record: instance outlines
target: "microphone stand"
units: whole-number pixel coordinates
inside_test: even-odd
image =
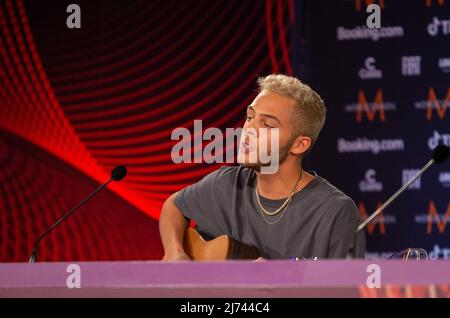
[[[87,197],[80,202],[58,220],[43,233],[39,236],[39,237],[35,242],[32,252],[32,253],[29,259],[29,263],[35,263],[37,260],[37,253],[39,245],[42,239],[48,234],[56,227],[62,222],[65,220],[72,214],[81,206],[90,199],[99,191],[104,188],[112,181],[113,181],[113,177],[108,180],[100,186],[93,192]]]
[[[378,215],[387,207],[401,194],[418,178],[435,163],[439,164],[443,162],[448,158],[449,154],[449,147],[445,145],[438,145],[433,151],[432,157],[412,178],[396,192],[386,201],[374,212],[364,221],[356,228],[355,235],[356,235],[361,231]],[[353,258],[354,254],[354,247],[351,247],[347,255],[347,258]]]
[[[418,178],[435,163],[434,159],[430,159],[427,164],[423,167],[404,185],[396,192],[386,201],[373,213],[363,222],[359,225],[356,231],[356,233],[360,232],[363,229],[379,214],[387,207],[401,194]]]

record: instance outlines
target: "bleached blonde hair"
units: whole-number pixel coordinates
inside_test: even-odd
[[[293,121],[294,119],[294,126],[293,137],[298,137],[299,135],[311,137],[311,148],[306,152],[307,154],[316,141],[320,132],[324,125],[326,117],[326,108],[322,99],[312,88],[302,82],[298,79],[294,77],[281,74],[272,74],[265,77],[260,77],[257,81],[259,88],[259,92],[266,90],[289,97],[295,102]]]

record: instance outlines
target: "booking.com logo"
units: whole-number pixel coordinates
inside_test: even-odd
[[[279,128],[261,128],[257,129],[253,128],[226,128],[225,136],[220,129],[213,127],[208,128],[203,132],[201,120],[194,120],[194,134],[192,135],[188,128],[180,127],[173,130],[170,139],[179,141],[172,147],[171,154],[172,161],[177,164],[182,163],[225,163],[234,163],[236,157],[236,162],[244,166],[253,167],[258,167],[261,174],[272,174],[277,172],[279,167]],[[236,137],[239,142],[237,156],[235,156],[234,148],[234,141]],[[202,149],[203,141],[210,141],[206,146]]]

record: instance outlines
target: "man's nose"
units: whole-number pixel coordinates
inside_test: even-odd
[[[257,128],[253,125],[248,125],[244,131],[244,135],[246,138],[257,137],[258,135],[258,128]]]
[[[246,124],[244,128],[244,133],[245,131],[246,135],[258,136],[259,129],[259,125],[256,119],[252,119],[249,123]]]

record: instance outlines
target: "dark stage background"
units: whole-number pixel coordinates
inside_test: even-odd
[[[255,96],[256,77],[278,72],[297,76],[321,93],[328,108],[327,123],[316,147],[306,160],[306,168],[315,170],[354,199],[363,215],[371,212],[403,183],[403,178],[429,160],[432,146],[440,142],[450,144],[450,115],[446,111],[450,97],[450,29],[445,22],[450,20],[450,0],[378,1],[382,8],[382,26],[393,26],[379,37],[352,30],[366,23],[366,1],[304,1],[282,0],[252,1],[76,1],[81,8],[81,29],[68,29],[66,7],[74,1],[22,1],[1,0],[0,12],[0,261],[27,261],[35,238],[51,223],[108,178],[109,170],[122,163],[130,169],[127,178],[100,194],[52,233],[41,244],[39,258],[46,261],[70,260],[160,259],[163,255],[157,224],[161,205],[170,194],[195,182],[221,164],[192,163],[176,164],[171,161],[171,132],[179,126],[193,131],[194,119],[203,119],[203,128],[241,127],[245,108]],[[368,230],[368,257],[378,257],[412,246],[425,248],[434,257],[450,257],[450,239],[447,221],[450,216],[450,168],[448,163],[428,172],[414,188],[406,193]]]

